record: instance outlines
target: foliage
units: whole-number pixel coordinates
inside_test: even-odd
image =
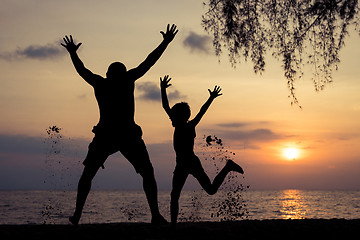
[[[254,73],[262,73],[265,69],[265,55],[269,50],[275,58],[281,61],[287,83],[290,93],[291,103],[299,104],[295,94],[295,80],[302,77],[304,64],[310,64],[314,69],[313,80],[316,91],[322,90],[329,83],[333,81],[332,74],[340,62],[339,53],[344,44],[345,37],[348,33],[349,26],[354,26],[356,30],[360,32],[358,28],[359,22],[359,8],[357,0],[210,0],[204,3],[207,10],[202,19],[202,24],[205,30],[213,35],[213,45],[218,56],[222,53],[223,48],[228,49],[230,61],[234,67],[241,57],[252,60]]]

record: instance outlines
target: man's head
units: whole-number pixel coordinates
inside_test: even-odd
[[[184,124],[189,120],[191,113],[191,111],[189,105],[185,102],[181,102],[176,104],[171,108],[172,119],[173,123],[172,121],[173,126],[175,126],[178,124]]]
[[[111,64],[110,65],[108,68],[108,72],[107,70],[106,76],[107,78],[114,79],[122,77],[123,75],[127,70],[124,64],[120,62],[115,62]]]

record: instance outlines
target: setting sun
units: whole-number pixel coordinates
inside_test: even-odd
[[[283,150],[283,155],[286,159],[290,160],[294,160],[294,159],[298,158],[299,154],[299,150],[295,148],[287,148]]]

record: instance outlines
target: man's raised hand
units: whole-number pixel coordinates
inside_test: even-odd
[[[77,45],[75,44],[71,35],[70,34],[70,38],[67,36],[66,35],[63,39],[65,44],[61,43],[62,46],[66,48],[69,53],[75,53],[82,43],[78,43]]]
[[[159,32],[163,35],[164,40],[169,43],[173,40],[175,36],[178,32],[177,28],[176,30],[176,25],[174,24],[173,23],[170,29],[170,24],[168,24],[167,27],[166,33],[162,32],[164,31]]]

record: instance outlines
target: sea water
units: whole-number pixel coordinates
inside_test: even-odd
[[[212,196],[207,195],[203,190],[186,190],[182,191],[179,204],[179,221],[223,221],[249,219],[267,219],[338,218],[353,219],[360,218],[360,191],[313,191],[293,190],[271,191],[259,191],[249,190],[248,186],[242,184],[244,178],[241,174],[229,173],[218,193]],[[75,207],[76,195],[76,190],[50,190],[46,191],[0,191],[0,224],[68,224],[68,217],[72,215]],[[80,223],[90,224],[95,223],[138,222],[150,222],[151,218],[150,211],[143,191],[93,190],[89,194]],[[63,153],[67,146],[64,142],[66,138],[62,135],[61,128],[55,126],[51,126],[45,130],[47,134],[44,140],[47,150],[44,163],[47,176],[43,181],[55,189],[69,188],[67,180],[74,163],[70,161],[65,161]],[[207,173],[213,176],[217,174],[220,170],[219,166],[223,166],[226,160],[232,159],[236,160],[236,156],[229,146],[224,145],[222,139],[215,136],[205,135],[196,141],[195,152],[201,159]],[[170,191],[159,191],[158,200],[160,211],[166,219],[170,219],[169,207],[170,203]]]
[[[179,221],[217,221],[251,219],[303,219],[307,218],[318,219],[330,219],[334,218],[355,219],[360,219],[360,191],[316,191],[294,190],[262,191],[249,190],[242,193],[241,202],[241,211],[237,211],[237,215],[232,215],[223,210],[227,197],[228,192],[223,190],[212,197],[201,190],[184,190],[180,199],[180,208]],[[68,224],[68,218],[74,210],[76,195],[76,191],[71,190],[61,191],[43,191],[0,191],[0,224]],[[89,195],[80,224],[131,222],[150,222],[151,217],[145,195],[142,191],[100,190],[94,190]],[[170,218],[169,208],[170,198],[170,191],[159,191],[159,205],[161,213],[168,219]]]

